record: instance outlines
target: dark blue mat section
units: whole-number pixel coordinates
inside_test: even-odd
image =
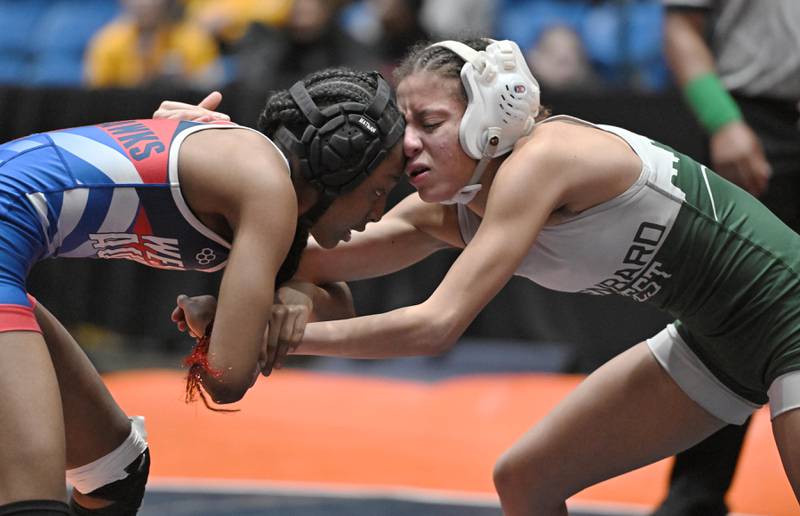
[[[432,504],[382,499],[353,499],[259,495],[225,495],[149,492],[138,516],[219,516],[223,515],[236,516],[352,516],[356,515],[375,516],[410,516],[415,515],[438,516],[501,516],[501,511],[495,508]]]
[[[168,491],[160,488],[148,491],[138,516],[337,516],[502,516],[500,509],[496,507],[439,503],[428,503],[423,501],[401,500],[389,498],[361,498],[266,494],[205,493]],[[627,511],[622,513],[583,510],[570,512],[570,516],[631,516],[637,513]]]

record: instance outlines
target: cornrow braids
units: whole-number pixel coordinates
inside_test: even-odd
[[[306,91],[318,109],[323,110],[327,107],[339,104],[354,103],[369,105],[375,96],[378,89],[379,75],[374,72],[363,72],[343,67],[325,69],[306,76],[302,81]],[[292,97],[290,90],[281,90],[270,95],[258,121],[258,129],[282,147],[279,138],[276,142],[276,133],[282,127],[289,131],[300,141],[310,122]],[[276,280],[277,285],[281,285],[295,274],[311,228],[335,199],[324,192],[317,204],[299,218],[291,248],[278,273]],[[363,150],[343,154],[342,169],[357,167],[364,158]],[[391,117],[403,119],[394,101],[390,99],[385,109]],[[284,152],[290,153],[290,149],[283,148]]]
[[[364,72],[342,67],[325,69],[308,75],[303,79],[303,83],[314,102],[321,109],[334,104],[345,102],[369,103],[377,87],[377,77],[374,73]],[[279,126],[283,125],[299,138],[308,124],[307,120],[292,98],[288,90],[282,90],[272,94],[268,99],[265,107],[258,120],[258,129],[272,139]]]

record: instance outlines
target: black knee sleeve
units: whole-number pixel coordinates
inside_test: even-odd
[[[130,464],[124,470],[129,474],[126,478],[104,485],[85,495],[114,502],[110,505],[99,509],[88,509],[78,504],[73,497],[70,501],[70,506],[75,516],[135,516],[142,502],[149,473],[150,461],[149,447]]]
[[[0,505],[0,516],[70,516],[70,509],[64,502],[52,500],[26,500],[9,503],[11,504]]]

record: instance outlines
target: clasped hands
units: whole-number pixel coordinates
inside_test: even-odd
[[[262,341],[256,368],[264,376],[268,376],[273,370],[281,368],[288,354],[296,350],[301,341],[312,310],[310,298],[288,284],[278,289],[271,309],[270,318]],[[172,320],[180,332],[186,332],[196,338],[204,335],[214,319],[217,306],[216,297],[209,295],[193,296],[179,295],[176,301],[176,306],[171,315]]]

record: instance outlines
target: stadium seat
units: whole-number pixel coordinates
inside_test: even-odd
[[[29,81],[34,84],[41,84],[67,86],[80,84],[82,79],[83,57],[85,49],[92,36],[118,13],[119,9],[117,2],[106,0],[58,0],[51,3],[35,27],[36,32],[32,49],[32,60]]]
[[[522,49],[531,48],[537,41],[540,35],[546,28],[557,25],[566,25],[577,30],[581,21],[589,10],[589,4],[585,1],[575,1],[545,0],[536,2],[519,0],[504,0],[499,3],[495,23],[495,33],[498,38],[515,40]]]
[[[32,56],[32,36],[34,32],[34,28],[49,3],[45,0],[0,0],[0,54],[0,83],[7,84],[20,83],[27,73]]]
[[[662,35],[663,15],[660,3],[653,0],[640,0],[627,3],[604,3],[594,6],[583,19],[579,29],[586,46],[589,57],[603,77],[612,84],[637,86],[645,89],[659,89],[665,85],[667,78],[666,65],[663,56]]]

